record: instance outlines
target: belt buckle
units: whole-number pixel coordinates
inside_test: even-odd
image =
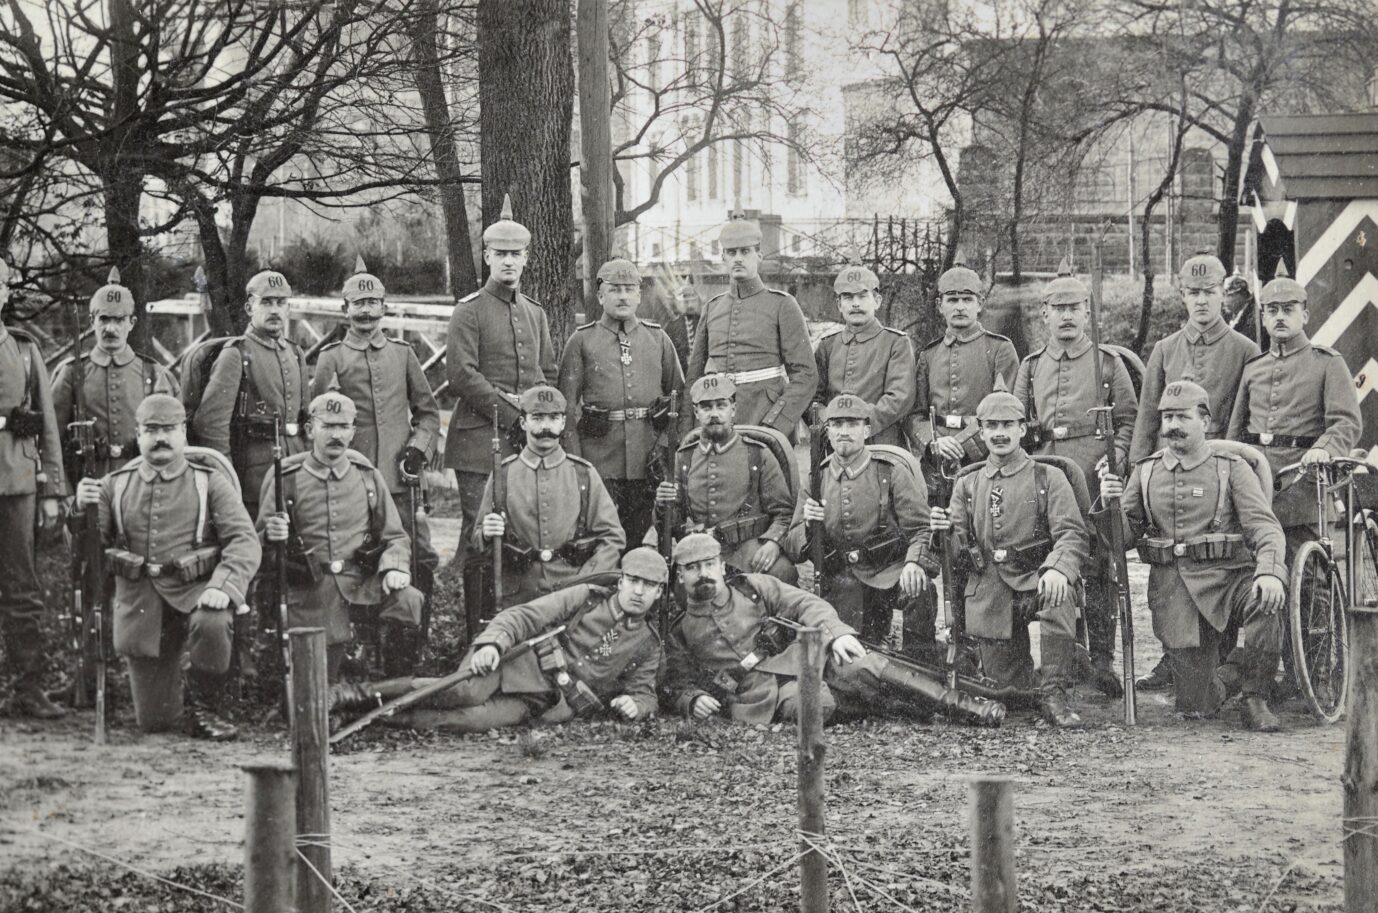
[[[1066,439],[1069,432],[1068,426],[1054,426],[1052,429],[1053,437],[1058,440]]]
[[[122,458],[124,449],[122,445],[113,444],[108,447],[109,457],[116,459]]]
[[[339,560],[334,560],[330,562],[329,569],[330,573],[338,575],[343,571],[343,561]]]
[[[4,430],[8,424],[8,415],[0,415],[0,430]]]
[[[851,550],[846,553],[846,561],[850,564],[855,564],[859,562],[860,558],[860,554],[859,550]]]
[[[994,550],[992,554],[992,561],[997,564],[1003,563],[1006,560],[1008,553],[1007,549],[1001,548]]]
[[[165,566],[161,564],[145,564],[145,574],[149,577],[160,577],[162,574]]]
[[[949,429],[961,429],[963,426],[963,421],[961,415],[944,415],[944,421],[945,427]]]
[[[1185,544],[1180,542],[1173,545],[1172,550],[1173,555],[1177,557],[1184,557],[1187,552],[1187,548]]]
[[[1271,433],[1262,433],[1258,435],[1259,443],[1264,446],[1271,446],[1274,440],[1274,435]]]
[[[540,550],[538,554],[539,560],[544,563],[552,561],[555,553],[552,549],[546,548]]]
[[[299,432],[299,425],[295,422],[287,422],[284,426],[284,431],[286,436],[293,437],[297,436]]]

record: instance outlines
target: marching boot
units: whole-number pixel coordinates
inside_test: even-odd
[[[1277,717],[1273,714],[1264,698],[1257,695],[1248,695],[1242,701],[1241,714],[1245,728],[1252,731],[1273,733],[1281,731],[1281,724]]]
[[[396,623],[383,623],[381,627],[381,666],[384,677],[390,679],[414,674],[419,660],[420,646],[420,631],[412,626]]]
[[[221,716],[219,712],[225,676],[202,672],[192,669],[188,673],[191,710],[188,716],[189,734],[195,738],[216,741],[231,741],[238,738],[238,729],[233,723]]]
[[[1107,656],[1092,656],[1090,680],[1092,684],[1105,695],[1112,698],[1122,698],[1124,693],[1122,683],[1114,671],[1111,658]]]
[[[936,708],[956,721],[971,725],[1000,726],[1006,716],[1006,708],[1002,703],[985,699],[947,688],[944,682],[932,678],[898,661],[887,659],[879,668],[877,676],[882,685],[887,707],[895,709],[922,722],[927,722]]]
[[[1066,636],[1044,634],[1041,641],[1040,688],[1041,695],[1040,710],[1044,719],[1053,726],[1059,728],[1080,728],[1083,719],[1068,706],[1067,689],[1071,683],[1074,652],[1078,645]]]
[[[1163,691],[1172,688],[1174,681],[1173,671],[1169,663],[1168,657],[1164,655],[1154,667],[1149,674],[1138,679],[1135,683],[1136,690],[1149,692],[1154,691]]]
[[[17,683],[11,702],[12,711],[17,715],[46,720],[60,719],[66,716],[65,708],[52,702],[36,680],[29,678]]]
[[[365,711],[380,706],[387,701],[406,694],[415,689],[414,679],[408,676],[372,682],[341,682],[330,686],[328,696],[328,708],[330,712],[361,710]]]
[[[63,718],[66,714],[65,708],[53,703],[41,686],[41,676],[44,657],[42,636],[36,628],[29,631],[11,629],[6,632],[8,652],[18,671],[11,703],[12,710],[17,715],[38,719],[50,720]],[[76,687],[83,687],[84,683],[78,682]]]

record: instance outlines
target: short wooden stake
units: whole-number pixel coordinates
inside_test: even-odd
[[[823,840],[825,831],[824,804],[824,758],[826,748],[823,739],[823,721],[821,692],[823,664],[823,632],[816,627],[800,630],[798,637],[800,647],[798,742],[798,819],[800,831],[819,843]],[[826,858],[801,838],[800,850],[805,853],[800,861],[801,913],[827,913],[830,905]]]
[[[1015,847],[1013,829],[1013,781],[1008,777],[978,773],[971,781],[970,798],[971,889],[974,913],[1016,913],[1018,902],[1014,854]]]
[[[295,771],[291,764],[279,761],[267,761],[243,765],[242,769],[247,773],[245,806],[244,913],[292,913],[296,908],[293,901],[296,823],[294,815]]]
[[[1342,829],[1345,913],[1370,913],[1378,909],[1378,607],[1359,606],[1348,614],[1350,688],[1348,697],[1345,769],[1343,775],[1343,811]]]
[[[302,838],[297,867],[297,896],[301,913],[330,913],[332,900],[331,887],[332,879],[328,769],[328,687],[325,631],[321,628],[294,628],[289,630],[293,692],[292,743],[293,759],[299,778],[296,807],[297,834]]]

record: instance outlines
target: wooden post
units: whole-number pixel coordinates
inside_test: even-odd
[[[974,913],[1016,913],[1018,902],[1014,854],[1013,815],[1013,783],[1009,777],[979,773],[971,780],[970,797],[971,888]]]
[[[321,628],[294,628],[289,630],[293,689],[292,747],[293,759],[299,778],[296,807],[297,835],[306,835],[305,842],[319,845],[299,847],[302,855],[297,860],[297,896],[301,913],[329,913],[331,906],[331,882],[330,819],[328,772],[328,692],[325,630]]]
[[[602,314],[596,296],[597,270],[609,259],[614,225],[611,134],[611,92],[609,76],[609,37],[608,0],[577,0],[577,36],[579,115],[581,142],[581,203],[584,226],[583,247],[585,320],[596,320]]]
[[[1343,778],[1343,817],[1342,822],[1345,900],[1344,910],[1348,913],[1370,913],[1378,908],[1378,607],[1357,606],[1348,615],[1350,679],[1347,714],[1346,758]],[[1353,547],[1367,552],[1367,542],[1354,542]]]
[[[798,741],[798,819],[800,832],[813,836],[815,841],[821,841],[825,832],[824,807],[824,755],[822,702],[821,693],[823,662],[822,630],[808,627],[798,633],[800,647]],[[801,839],[801,849],[805,854],[800,861],[801,913],[827,913],[829,906],[826,858]]]
[[[245,803],[244,913],[289,913],[294,910],[293,895],[294,848],[296,829],[292,812],[295,792],[294,768],[286,762],[267,761],[243,765],[242,769],[248,774]]]

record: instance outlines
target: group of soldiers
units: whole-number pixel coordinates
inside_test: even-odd
[[[1357,395],[1342,357],[1306,338],[1307,292],[1286,276],[1265,285],[1258,306],[1272,343],[1266,353],[1223,321],[1226,272],[1213,255],[1190,257],[1179,273],[1188,321],[1155,347],[1138,391],[1120,349],[1091,342],[1089,289],[1066,268],[1039,296],[1048,342],[1021,360],[1011,342],[980,324],[985,285],[975,271],[956,265],[937,280],[944,333],[917,352],[906,335],[877,321],[879,278],[865,266],[845,266],[833,284],[842,325],[813,347],[799,303],[761,282],[761,230],[737,218],[719,232],[730,286],[674,328],[639,317],[642,281],[635,263],[615,258],[598,271],[599,320],[578,327],[557,359],[544,309],[520,291],[531,236],[507,207],[483,233],[486,284],[456,303],[449,325],[447,369],[456,400],[442,459],[455,472],[464,522],[460,549],[470,636],[463,680],[392,720],[465,731],[608,712],[628,721],[666,710],[766,723],[798,712],[796,628],[825,631],[824,708],[925,718],[942,709],[975,722],[998,722],[1005,710],[932,675],[939,583],[951,616],[950,646],[974,644],[975,674],[998,689],[1031,695],[1051,725],[1079,725],[1068,694],[1079,679],[1118,695],[1110,524],[1123,523],[1151,567],[1149,604],[1166,659],[1140,686],[1176,685],[1178,710],[1208,717],[1237,693],[1249,728],[1277,729],[1266,699],[1279,660],[1287,549],[1308,535],[1305,491],[1265,492],[1247,461],[1218,438],[1260,449],[1272,468],[1348,455],[1361,434]],[[199,396],[177,399],[177,381],[128,348],[133,296],[113,283],[91,300],[96,350],[58,371],[50,391],[37,347],[11,330],[1,335],[0,523],[31,545],[34,522],[56,523],[63,494],[62,439],[80,369],[105,466],[77,481],[73,513],[95,510],[114,575],[114,647],[128,661],[140,727],[165,728],[183,719],[177,671],[187,649],[193,733],[231,739],[235,727],[216,710],[233,649],[233,613],[246,603],[265,548],[283,556],[285,624],[325,627],[336,710],[370,708],[430,684],[412,676],[434,555],[414,491],[440,440],[438,405],[411,348],[381,334],[385,289],[361,267],[344,285],[345,339],[322,350],[313,375],[287,334],[288,279],[269,270],[248,285],[249,332],[219,349]],[[6,552],[5,637],[18,676],[14,707],[35,717],[61,714],[36,684],[42,650],[31,546]],[[363,609],[380,620],[388,644],[381,681],[340,682],[340,664]],[[809,491],[803,491],[791,446],[811,404],[816,417]],[[899,651],[887,650],[895,611],[904,617]],[[802,561],[813,564],[813,591],[797,587]],[[1035,670],[1028,627],[1038,622],[1040,658]]]

